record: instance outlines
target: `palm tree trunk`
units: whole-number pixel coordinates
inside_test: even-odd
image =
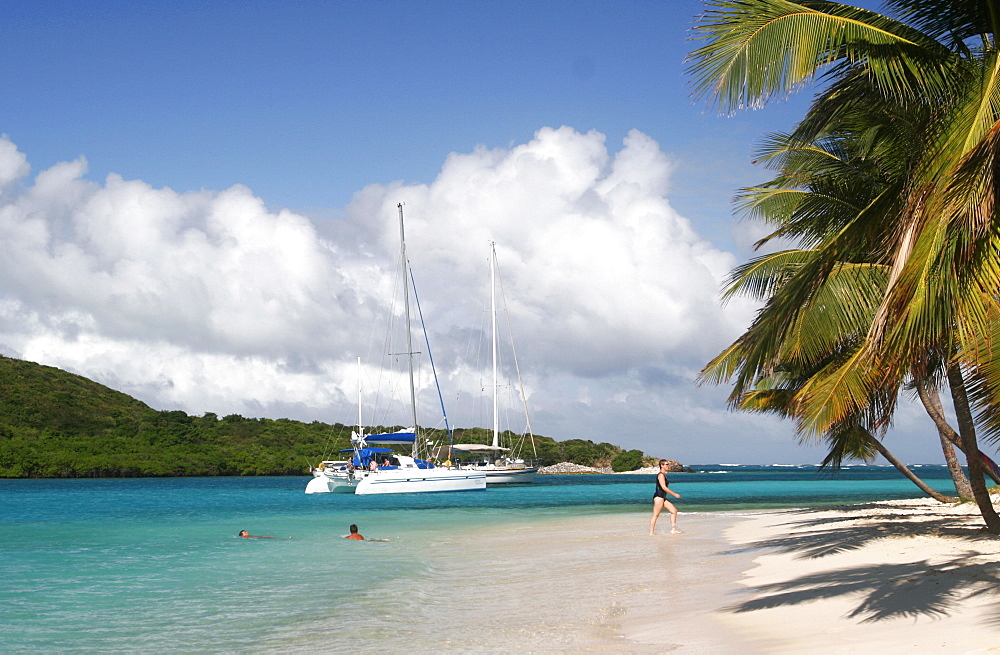
[[[945,496],[930,487],[910,470],[907,466],[893,456],[878,438],[873,438],[873,443],[880,454],[925,493],[932,498],[942,503],[947,503],[954,502],[956,499]]]
[[[960,441],[959,435],[955,432],[947,422],[937,389],[933,387],[928,387],[922,382],[916,382],[916,388],[918,395],[928,414],[936,425],[941,443],[943,453],[959,497],[969,499],[974,498],[971,486],[954,452],[953,443]]]
[[[980,456],[971,409],[966,392],[961,370],[957,364],[950,363],[947,370],[950,390],[953,398],[960,435],[966,457],[973,494],[985,522],[988,531],[995,534],[1000,534],[1000,518],[992,504],[990,496],[985,484],[984,469]]]
[[[954,446],[944,435],[939,433],[942,450],[954,484],[959,497],[967,500],[975,498],[969,480],[960,464],[956,455]]]
[[[940,434],[946,438],[955,447],[964,454],[964,447],[960,435],[947,423],[937,390],[933,388],[927,388],[930,400],[935,402],[930,408],[925,402],[925,407],[932,419],[938,427]],[[1000,476],[998,476],[988,469],[983,470],[995,483],[1000,484]],[[970,486],[970,495],[966,497],[972,498]],[[918,387],[918,395],[920,391]]]

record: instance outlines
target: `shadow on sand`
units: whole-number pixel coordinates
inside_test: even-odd
[[[731,552],[745,552],[750,549],[794,554],[797,559],[813,559],[858,549],[874,541],[888,537],[940,536],[961,541],[969,548],[947,560],[925,560],[853,567],[808,574],[779,582],[756,586],[747,592],[754,597],[726,609],[733,612],[746,612],[838,597],[858,598],[859,602],[846,616],[864,623],[902,617],[943,617],[959,611],[962,601],[985,595],[998,598],[987,624],[1000,628],[1000,564],[995,556],[976,549],[977,542],[995,543],[999,538],[968,522],[967,516],[941,516],[926,511],[926,506],[874,505],[788,511],[787,534],[749,543]],[[878,508],[877,521],[858,524],[858,511]],[[842,516],[829,516],[831,512],[844,511]]]

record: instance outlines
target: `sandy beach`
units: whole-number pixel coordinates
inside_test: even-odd
[[[974,503],[946,507],[928,498],[908,501],[890,501],[835,509],[787,511],[760,516],[739,523],[725,533],[733,543],[761,552],[740,581],[745,591],[716,611],[748,647],[767,653],[975,653],[1000,652],[1000,539],[986,532]]]
[[[1000,653],[1000,539],[983,531],[981,518],[973,503],[947,507],[927,498],[822,509],[787,510],[745,515],[680,515],[684,535],[662,534],[651,538],[653,551],[642,570],[663,584],[658,593],[634,588],[624,603],[617,645],[607,641],[603,645],[624,652],[725,653]],[[703,541],[724,524],[723,541],[713,550]]]
[[[440,650],[510,652],[728,653],[1000,653],[1000,540],[986,533],[974,504],[945,506],[923,499],[831,508],[738,513],[681,513],[679,525],[685,534],[669,535],[669,522],[662,516],[657,536],[648,537],[648,513],[586,515],[480,533],[474,543],[459,535],[444,544],[480,576],[463,582],[489,594],[490,603],[456,603],[452,627],[466,637],[439,641]]]

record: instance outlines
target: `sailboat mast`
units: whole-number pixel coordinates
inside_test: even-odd
[[[499,448],[498,388],[498,365],[497,342],[497,320],[496,299],[495,266],[496,255],[495,250],[495,242],[491,242],[490,274],[491,276],[491,311],[492,333],[492,357],[493,379],[493,436],[492,447]]]
[[[361,357],[357,357],[358,371],[358,433],[359,437],[364,437],[364,433],[362,411],[362,374]]]
[[[414,439],[412,454],[414,458],[419,458],[419,443],[420,437],[417,425],[417,413],[415,389],[413,366],[413,355],[411,325],[409,298],[409,283],[407,271],[407,262],[403,216],[403,203],[398,203],[401,251],[401,262],[403,282],[403,294],[404,302],[408,368]]]

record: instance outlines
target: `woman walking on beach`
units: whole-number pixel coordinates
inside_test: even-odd
[[[679,499],[681,494],[669,489],[669,483],[666,475],[668,466],[668,461],[664,459],[660,459],[658,463],[660,469],[656,477],[656,489],[653,498],[653,512],[650,523],[650,535],[654,535],[655,531],[655,525],[660,514],[665,506],[670,513],[671,529],[671,534],[677,534],[682,533],[676,528],[677,514],[677,510],[675,506],[667,500],[667,493]]]

